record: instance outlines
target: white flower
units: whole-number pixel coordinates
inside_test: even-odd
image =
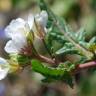
[[[11,38],[12,39],[8,41],[5,47],[5,51],[8,53],[18,53],[21,49],[22,48],[27,45],[27,40],[26,36],[29,31],[30,33],[30,27],[29,29],[28,23],[26,23],[23,19],[19,18],[17,19],[12,21],[9,25],[9,26],[6,27],[5,31],[7,36]]]
[[[31,15],[30,14],[27,21],[22,20],[24,19],[19,18],[15,20],[11,20],[13,21],[6,27],[5,31],[7,36],[11,38],[12,39],[8,41],[5,47],[5,51],[8,53],[19,53],[24,47],[28,46],[27,41],[27,39],[28,33],[33,31],[34,33],[34,28],[32,27],[36,24],[34,24],[34,18],[35,18],[37,23],[38,21],[44,28],[45,29],[48,17],[47,12],[45,11],[40,12],[42,13],[35,15],[37,16]]]
[[[4,59],[0,57],[0,80],[4,79],[7,75],[9,71],[10,67],[9,68],[9,63]]]

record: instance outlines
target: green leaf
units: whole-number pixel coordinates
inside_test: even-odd
[[[30,57],[23,55],[18,55],[17,58],[19,64],[24,65],[30,63]]]
[[[63,47],[55,52],[56,55],[65,54],[63,55],[72,54],[76,54],[81,55],[81,53],[79,52],[80,51],[76,49],[72,44],[73,43],[66,42],[68,43],[65,43]]]
[[[96,36],[94,36],[89,42],[89,46],[88,47],[90,51],[95,53],[96,55]]]
[[[18,64],[20,64],[22,66],[30,63],[30,59],[31,57],[23,55],[17,54],[10,54],[10,59],[14,61],[14,62],[18,62]]]
[[[96,36],[95,36],[88,42],[91,44],[95,43],[96,45]]]
[[[32,69],[35,71],[40,73],[45,76],[50,77],[55,77],[53,78],[57,77],[55,78],[60,77],[64,74],[64,70],[60,70],[60,69],[53,68],[43,65],[40,61],[34,60],[32,60],[31,64],[32,62]]]
[[[40,0],[39,5],[41,10],[46,10],[48,13],[49,17],[49,21],[53,21],[56,20],[56,16],[55,15],[50,9],[51,8],[48,8],[47,4],[43,1],[45,0]]]
[[[47,33],[45,37],[46,43],[49,49],[51,50],[52,54],[55,54],[53,53],[59,49],[59,48],[63,46],[65,42],[67,42],[63,35],[59,32],[59,29],[58,31],[56,27],[53,27],[51,31]]]
[[[76,33],[75,35],[77,40],[80,41],[84,41],[85,39],[85,32],[84,28],[80,28]]]
[[[61,81],[65,81],[65,83],[68,83],[71,87],[73,86],[73,83],[72,83],[72,77],[70,73],[71,72],[71,70],[73,70],[73,69],[70,69],[70,72],[69,72],[68,68],[64,68],[64,67],[63,68],[57,67],[56,68],[53,68],[53,67],[49,67],[43,64],[40,61],[37,61],[37,60],[32,60],[31,64],[32,64],[32,69],[37,72],[43,75],[46,77],[45,80],[42,81],[51,81],[52,80],[52,81],[55,81],[55,80],[61,80]],[[71,67],[70,68],[71,68]]]
[[[46,10],[48,14],[48,19],[47,26],[45,27],[49,28],[54,24],[53,21],[55,20],[56,22],[56,18],[52,11],[49,9],[47,5],[44,1],[45,0],[40,0],[39,5],[41,10]],[[53,20],[53,18],[54,18],[54,19]]]
[[[67,68],[67,71],[71,72],[70,71],[74,69],[75,69],[75,64],[70,63],[72,62],[67,61],[63,63],[60,63],[58,66],[58,68]]]
[[[78,51],[75,49],[69,49],[64,46],[64,47],[60,49],[57,51],[56,52],[57,55],[62,54],[66,55],[67,54],[78,54]]]

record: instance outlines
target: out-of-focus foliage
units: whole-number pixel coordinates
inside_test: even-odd
[[[18,9],[24,9],[28,7],[29,5],[30,7],[30,3],[32,6],[32,1],[34,0],[11,0],[12,2],[12,6]]]

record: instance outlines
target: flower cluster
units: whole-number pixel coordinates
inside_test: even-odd
[[[5,48],[4,48],[7,53],[10,54],[20,54],[29,55],[33,53],[31,53],[32,49],[30,49],[30,46],[32,46],[32,43],[34,39],[34,37],[39,37],[38,34],[39,32],[37,31],[40,31],[40,28],[43,28],[44,33],[45,31],[44,35],[47,32],[46,27],[47,22],[48,18],[48,15],[46,11],[41,11],[41,13],[39,14],[34,15],[32,14],[29,15],[27,20],[23,20],[22,18],[18,18],[14,20],[12,20],[10,24],[5,28],[6,36],[12,40],[9,40],[5,46]],[[8,61],[2,58],[0,58],[0,80],[2,80],[8,73],[10,69],[11,64],[8,63]],[[30,40],[30,44],[29,42]],[[29,49],[31,50],[28,50]]]

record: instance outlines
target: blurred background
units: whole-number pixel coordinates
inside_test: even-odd
[[[43,77],[39,74],[30,72],[26,69],[24,70],[18,74],[12,74],[5,78],[4,80],[0,81],[0,96],[96,96],[96,79],[95,72],[93,75],[89,73],[84,72],[80,73],[83,75],[78,74],[74,77],[76,77],[74,81],[75,84],[73,89],[72,89],[67,85],[61,82],[52,83],[48,84],[44,84],[39,80]],[[47,4],[48,4],[54,13],[65,18],[67,22],[71,25],[74,32],[78,30],[79,28],[84,27],[86,31],[86,40],[88,40],[94,36],[96,35],[96,0],[45,0]],[[38,8],[37,1],[39,0],[0,0],[0,56],[5,57],[7,54],[4,52],[3,47],[5,46],[7,39],[5,36],[4,32],[4,28],[8,25],[11,20],[20,17],[25,18],[27,17],[29,13],[35,13],[39,11],[39,6]],[[86,79],[85,77],[86,74]]]

